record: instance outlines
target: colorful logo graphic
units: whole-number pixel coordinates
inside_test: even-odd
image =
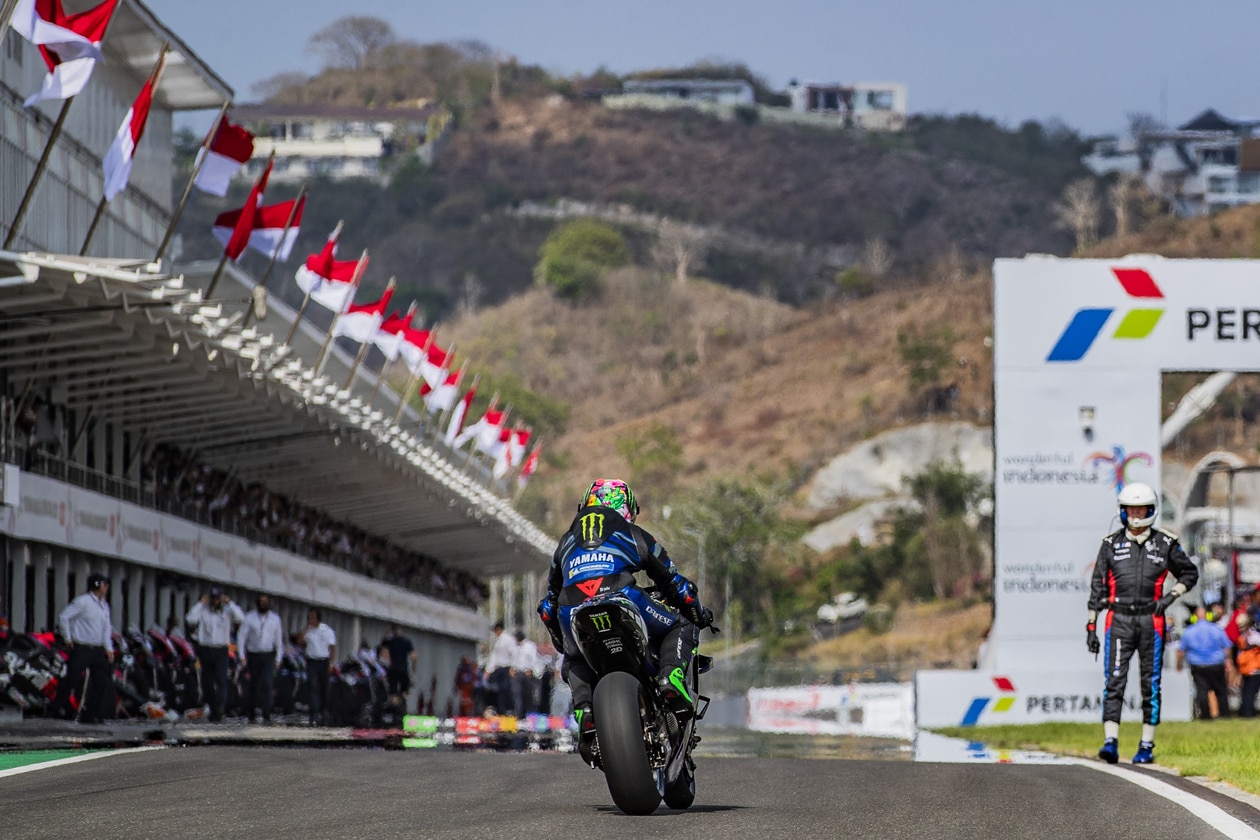
[[[1119,445],[1114,445],[1110,454],[1102,452],[1094,452],[1087,456],[1086,461],[1092,469],[1096,469],[1105,464],[1110,464],[1112,471],[1112,482],[1117,493],[1121,491],[1127,482],[1127,470],[1132,463],[1139,462],[1145,464],[1148,468],[1153,467],[1153,459],[1150,454],[1143,452],[1137,452],[1127,455],[1123,446]]]
[[[1009,678],[1001,676],[994,676],[993,682],[998,691],[1003,693],[993,703],[991,712],[1000,713],[1008,711],[1015,703],[1015,688]],[[962,726],[972,726],[976,725],[981,715],[988,707],[993,697],[976,697],[972,701],[960,724]]]
[[[1083,308],[1076,312],[1047,357],[1048,362],[1075,362],[1083,358],[1101,332],[1115,308]],[[1164,313],[1164,308],[1131,308],[1121,320],[1112,335],[1114,339],[1144,339],[1152,333]],[[1128,296],[1135,299],[1162,300],[1164,295],[1150,275],[1143,269],[1114,267],[1110,269]]]

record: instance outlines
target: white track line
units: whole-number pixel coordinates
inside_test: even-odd
[[[1260,832],[1238,819],[1230,815],[1217,806],[1183,789],[1143,773],[1117,768],[1091,760],[1073,759],[1076,764],[1116,776],[1146,789],[1184,808],[1214,829],[1232,840],[1260,840]]]
[[[90,752],[81,755],[34,763],[0,771],[0,778],[10,777],[39,770],[63,766],[110,756],[161,749],[165,748],[161,746],[147,746],[131,748]]]

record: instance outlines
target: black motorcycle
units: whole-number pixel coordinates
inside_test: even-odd
[[[574,639],[599,679],[594,687],[593,708],[596,737],[591,753],[581,757],[603,771],[614,804],[628,815],[650,815],[663,800],[670,809],[690,808],[695,799],[695,765],[691,754],[699,739],[694,727],[707,710],[709,698],[698,694],[698,674],[710,670],[712,657],[695,655],[685,677],[688,690],[699,702],[694,715],[680,722],[660,696],[655,680],[659,656],[649,639],[647,629],[634,603],[617,591],[593,597],[576,606],[569,617]]]

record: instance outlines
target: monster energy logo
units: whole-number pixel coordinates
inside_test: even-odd
[[[580,518],[582,540],[586,542],[594,540],[602,540],[603,536],[604,515],[600,513],[589,513]]]
[[[595,629],[600,632],[610,632],[612,628],[611,616],[607,613],[599,613],[590,615],[590,619]]]

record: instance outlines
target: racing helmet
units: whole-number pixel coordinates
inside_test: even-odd
[[[586,491],[579,508],[599,505],[615,510],[628,521],[633,522],[639,513],[639,506],[632,490],[625,481],[618,479],[596,479]]]
[[[1155,521],[1158,503],[1158,498],[1155,492],[1149,485],[1142,483],[1130,483],[1125,485],[1118,495],[1117,500],[1120,510],[1120,521],[1128,528],[1152,526]],[[1146,508],[1146,514],[1138,518],[1132,517],[1126,509],[1130,507]]]

